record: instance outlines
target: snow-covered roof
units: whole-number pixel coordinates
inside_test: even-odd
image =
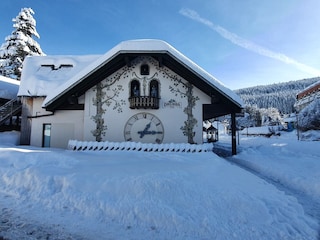
[[[100,57],[100,55],[72,56],[65,56],[57,55],[55,56],[38,56],[26,57],[23,64],[23,68],[20,87],[18,92],[18,96],[25,96],[46,97],[50,92],[54,91],[69,80],[75,75],[94,61]]]
[[[320,80],[310,85],[304,89],[303,88],[302,92],[305,91],[306,91],[313,88],[314,87],[320,85]]]
[[[17,97],[18,89],[19,89],[20,81],[19,81],[9,78],[2,76],[0,76],[0,98],[7,99],[12,99]]]
[[[297,96],[298,99],[304,98],[305,96],[309,96],[308,95],[313,93],[314,92],[319,92],[320,86],[320,81],[318,81],[310,85],[298,93]]]
[[[45,73],[41,74],[45,70],[38,67],[45,64],[49,65],[51,64],[49,60],[45,63],[38,61],[32,57],[27,59],[24,65],[22,76],[22,80],[23,84],[20,88],[18,95],[47,96],[42,107],[46,107],[75,86],[86,79],[88,76],[120,54],[133,53],[163,53],[168,55],[180,64],[199,77],[203,81],[229,99],[240,108],[243,104],[240,97],[207,72],[177,50],[167,43],[161,40],[147,39],[143,39],[141,40],[132,40],[122,42],[110,50],[105,54],[99,57],[91,58],[91,61],[79,61],[79,57],[75,59],[71,57],[68,57],[70,62],[72,58],[75,62],[71,64],[75,67],[61,73],[57,70],[51,72],[48,68]],[[63,57],[52,57],[56,69],[68,58]],[[50,59],[49,55],[48,57],[37,57],[44,59]],[[33,87],[30,91],[30,84]],[[88,60],[88,58],[82,57]],[[77,67],[81,65],[83,67]]]

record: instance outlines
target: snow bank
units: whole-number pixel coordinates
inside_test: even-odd
[[[18,145],[20,140],[20,132],[14,131],[10,131],[12,132],[4,132],[0,133],[0,146],[5,146]]]
[[[252,135],[257,136],[261,135],[266,136],[270,136],[274,134],[279,134],[280,130],[284,129],[283,128],[282,126],[278,125],[274,126],[266,126],[256,127],[244,128],[240,133],[243,135]]]
[[[320,159],[319,142],[305,141],[298,141],[296,133],[295,131],[290,133],[282,132],[280,137],[273,137],[264,139],[257,137],[242,137],[240,140],[240,153],[232,158],[235,161],[245,166],[263,174],[265,176],[304,195],[306,195],[314,199],[320,199]],[[312,133],[320,139],[320,131],[315,131]]]
[[[320,132],[319,130],[308,130],[310,131],[302,132],[300,134],[301,140],[306,141],[320,141],[320,136],[319,132]]]
[[[41,223],[75,234],[81,239],[222,239],[317,239],[319,226],[315,220],[305,214],[304,210],[297,200],[257,177],[209,152],[186,154],[175,152],[107,151],[76,151],[27,147],[9,147],[0,145],[0,204],[3,209],[14,209],[19,218],[19,223],[24,222],[33,225]],[[285,140],[280,147],[281,141],[272,146],[289,161],[294,155],[285,146]],[[239,155],[251,159],[253,153],[258,158],[266,154],[265,150],[253,147]],[[314,169],[311,153],[300,176],[310,179],[310,169]],[[278,171],[289,172],[292,164],[276,165],[276,161],[270,161],[270,167],[277,166]],[[0,232],[5,238],[15,239],[12,232]],[[319,176],[315,179],[310,182],[318,182]],[[306,151],[313,148],[305,147]]]

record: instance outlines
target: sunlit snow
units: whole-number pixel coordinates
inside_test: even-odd
[[[304,142],[298,141],[294,132],[270,138],[241,136],[240,141],[239,154],[226,160],[211,152],[191,153],[182,152],[108,151],[76,151],[20,146],[16,146],[16,133],[0,133],[0,206],[1,218],[0,236],[11,239],[205,239],[318,239],[319,233],[320,161],[319,142]],[[230,140],[229,136],[220,136],[220,141],[216,147],[227,147]]]

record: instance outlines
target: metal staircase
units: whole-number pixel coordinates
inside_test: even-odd
[[[20,101],[16,98],[9,101],[0,107],[0,126],[4,125],[8,119],[12,118],[11,117],[19,115],[20,112],[21,114],[22,105]]]

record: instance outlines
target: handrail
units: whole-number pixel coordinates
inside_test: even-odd
[[[9,101],[0,107],[0,124],[2,123],[10,117],[22,107],[20,100],[17,98],[16,98]]]

